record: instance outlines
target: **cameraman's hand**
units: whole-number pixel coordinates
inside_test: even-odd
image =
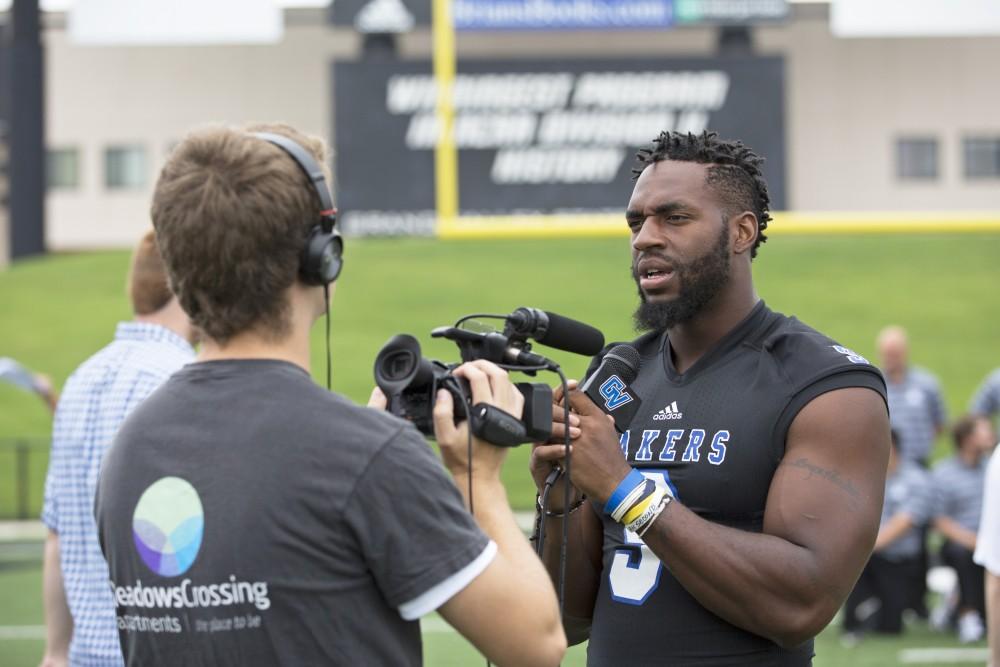
[[[553,417],[552,434],[546,442],[533,444],[530,462],[530,471],[538,493],[542,492],[546,480],[555,466],[564,467],[565,453],[565,433],[564,420],[565,416],[562,386],[560,385],[553,390]],[[561,475],[550,492],[548,507],[551,511],[563,511],[565,477]],[[569,419],[570,423],[569,431],[571,442],[580,437],[579,417],[571,411]],[[578,500],[582,495],[575,487],[571,492],[571,502]],[[570,380],[566,383],[571,391],[575,389],[579,383],[575,380]],[[570,448],[572,454],[573,445],[571,443]]]
[[[510,381],[507,373],[492,363],[482,360],[478,360],[460,365],[453,374],[468,380],[471,390],[472,404],[485,403],[493,405],[520,419],[523,411],[524,397]],[[468,421],[463,421],[456,427],[454,423],[454,411],[453,398],[449,392],[441,390],[438,394],[433,413],[435,435],[446,467],[456,478],[468,476],[469,455],[468,446]],[[508,448],[495,446],[473,436],[473,477],[499,479],[499,473]]]
[[[373,388],[367,404],[367,407],[379,410],[386,410],[388,406],[388,399],[379,387],[377,386]]]

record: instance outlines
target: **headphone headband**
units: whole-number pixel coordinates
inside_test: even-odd
[[[329,232],[335,223],[335,216],[336,212],[323,170],[312,154],[292,139],[279,134],[267,132],[259,132],[252,135],[270,143],[282,149],[292,157],[312,184],[319,198],[321,206],[320,215],[324,231]]]
[[[335,280],[339,274],[343,264],[342,253],[343,242],[339,231],[335,228],[336,220],[336,212],[323,170],[312,154],[292,139],[279,134],[267,132],[260,132],[251,134],[276,146],[292,157],[309,180],[320,201],[319,220],[313,224],[301,255],[300,266],[300,276],[305,283],[315,285],[326,285]]]

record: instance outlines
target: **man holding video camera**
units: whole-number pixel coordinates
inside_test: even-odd
[[[565,506],[561,480],[547,495],[544,555],[552,576],[557,577],[563,521],[569,521],[564,621],[572,644],[589,637],[588,662],[592,667],[618,665],[810,665],[813,637],[829,622],[847,596],[871,552],[879,524],[889,442],[889,428],[883,377],[866,360],[798,321],[768,309],[754,291],[750,266],[767,226],[769,200],[758,156],[740,143],[720,140],[716,134],[664,133],[639,155],[638,176],[625,218],[631,232],[632,268],[641,301],[635,321],[649,332],[632,343],[640,363],[634,382],[602,383],[600,408],[579,390],[570,392],[571,499]],[[540,493],[555,463],[565,465],[560,422],[549,442],[535,447],[531,469]],[[637,400],[642,404],[619,436],[606,413]]]
[[[515,523],[498,476],[506,451],[473,438],[473,466],[468,467],[466,423],[454,424],[452,397],[442,391],[434,408],[434,427],[449,476],[413,426],[383,411],[359,407],[314,385],[309,375],[309,330],[330,305],[326,290],[340,272],[342,249],[324,176],[323,144],[286,126],[261,126],[244,130],[217,128],[192,134],[173,151],[157,182],[152,208],[153,223],[175,293],[204,336],[200,356],[153,395],[125,422],[104,462],[96,502],[99,537],[109,568],[124,656],[128,665],[254,664],[416,665],[421,663],[420,617],[435,610],[497,665],[556,665],[566,650],[553,587]],[[468,381],[473,399],[519,416],[523,399],[500,368],[479,360],[454,371]],[[474,502],[475,518],[465,509]]]

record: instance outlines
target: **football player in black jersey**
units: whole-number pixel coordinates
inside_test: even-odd
[[[631,388],[643,402],[627,430],[619,436],[605,412],[577,390],[571,391],[572,483],[570,506],[564,506],[562,480],[549,492],[544,558],[553,578],[558,574],[562,521],[570,521],[564,620],[572,643],[589,638],[589,665],[810,665],[815,635],[825,627],[845,600],[871,552],[880,518],[889,444],[889,427],[883,376],[863,358],[806,325],[768,309],[753,287],[751,264],[767,227],[769,199],[758,156],[739,142],[722,141],[716,134],[663,133],[639,158],[636,183],[625,217],[631,232],[632,268],[641,299],[635,322],[646,333],[632,342],[642,357],[640,371]],[[563,455],[561,422],[552,440],[533,449],[532,470],[538,489]]]

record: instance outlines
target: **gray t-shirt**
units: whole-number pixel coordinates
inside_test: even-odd
[[[316,386],[302,368],[275,360],[228,360],[191,364],[171,378],[127,419],[104,461],[95,505],[100,543],[109,567],[124,655],[128,664],[227,665],[417,665],[422,662],[419,624],[400,615],[443,583],[477,565],[494,548],[466,510],[460,494],[425,441],[412,426],[383,412],[359,407]]]
[[[978,530],[981,517],[986,470],[989,461],[985,458],[976,465],[971,467],[967,465],[956,456],[939,462],[932,471],[932,482],[937,494],[934,516],[948,517],[963,527],[974,532]]]
[[[905,513],[909,515],[914,525],[910,530],[880,552],[878,554],[889,560],[903,560],[919,555],[922,536],[920,527],[927,522],[931,515],[933,507],[933,497],[930,487],[930,475],[916,464],[901,459],[898,466],[886,481],[885,495],[880,524],[880,530],[891,519],[899,513]]]
[[[892,428],[899,434],[901,455],[905,458],[914,461],[926,461],[930,456],[936,436],[936,431],[944,426],[947,419],[946,410],[938,381],[931,373],[916,367],[911,367],[900,383],[894,383],[886,376],[889,411]]]

